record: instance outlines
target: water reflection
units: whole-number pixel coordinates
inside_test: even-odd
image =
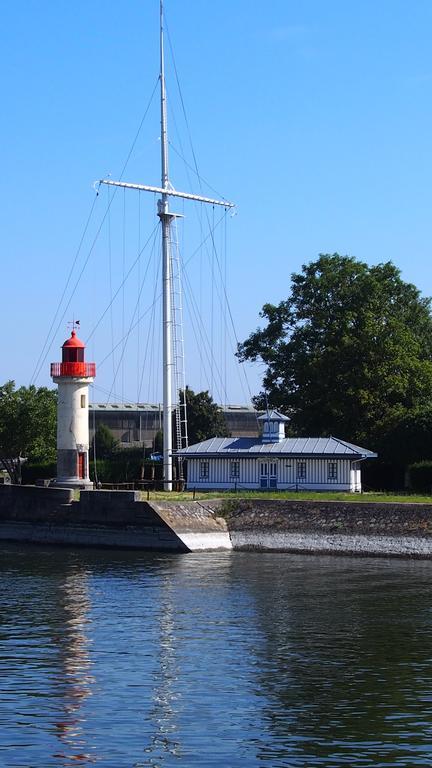
[[[162,579],[159,609],[157,620],[159,636],[159,640],[156,650],[157,670],[154,676],[148,715],[148,720],[153,725],[149,729],[150,734],[149,743],[144,749],[147,758],[145,764],[149,766],[158,766],[163,764],[167,756],[177,756],[180,752],[180,743],[178,739],[177,705],[179,697],[175,689],[175,682],[181,674],[176,654],[175,619],[176,607],[173,593],[172,576],[164,575]]]
[[[82,711],[83,703],[91,694],[91,687],[96,682],[91,673],[91,662],[89,652],[90,640],[86,632],[91,621],[89,615],[91,606],[88,593],[86,572],[76,572],[75,568],[73,573],[65,575],[64,582],[59,584],[57,590],[56,620],[59,632],[51,637],[58,651],[58,677],[54,683],[60,697],[61,716],[54,721],[55,732],[63,748],[54,753],[53,757],[62,759],[62,765],[88,765],[96,761],[96,756],[90,754],[83,726],[85,719]]]
[[[260,626],[266,637],[266,644],[257,649],[260,654],[259,695],[264,695],[265,718],[272,736],[259,745],[258,758],[274,765],[276,760],[290,755],[291,765],[317,764],[334,765],[424,765],[424,752],[431,756],[432,707],[431,563],[321,558],[310,558],[306,569],[304,558],[292,558],[287,572],[285,555],[270,559],[260,556],[259,580],[247,578],[252,563],[243,563],[244,577],[256,600]]]
[[[425,766],[431,763],[432,709],[432,563],[240,553],[185,556],[61,550],[4,546],[1,553],[0,632],[0,766],[64,768],[72,765],[129,768],[188,766],[291,766]]]

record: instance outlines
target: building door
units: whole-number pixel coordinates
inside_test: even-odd
[[[260,488],[277,488],[277,462],[260,462]]]
[[[277,488],[277,463],[275,462],[270,462],[269,465],[269,487],[272,488]]]
[[[85,478],[85,453],[78,453],[78,476],[81,480]]]

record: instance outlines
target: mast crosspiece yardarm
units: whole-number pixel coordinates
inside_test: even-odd
[[[172,398],[173,350],[172,330],[173,320],[172,295],[171,229],[172,221],[177,215],[169,210],[169,197],[176,197],[229,208],[235,207],[233,203],[175,190],[169,182],[167,119],[165,78],[163,11],[163,0],[160,0],[160,90],[161,112],[161,187],[137,184],[106,179],[99,180],[101,184],[161,194],[161,198],[158,202],[158,214],[162,226],[163,292],[163,445],[164,481],[164,490],[172,491],[172,413],[173,409]]]

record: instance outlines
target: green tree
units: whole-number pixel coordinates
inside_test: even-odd
[[[196,393],[188,387],[186,387],[186,400],[189,444],[193,444],[215,436],[224,437],[229,435],[223,413],[220,408],[213,400],[208,391],[204,391]]]
[[[241,360],[262,360],[266,366],[262,393],[256,397],[256,406],[264,407],[266,391],[269,404],[282,410],[291,417],[291,428],[299,435],[334,435],[379,449],[408,412],[422,409],[430,403],[432,395],[432,322],[429,299],[422,297],[416,287],[403,281],[397,268],[390,262],[370,266],[353,258],[327,254],[302,267],[301,273],[293,274],[290,296],[278,305],[266,304],[260,314],[267,322],[266,327],[255,331],[240,345],[238,355]]]
[[[0,464],[10,475],[13,482],[19,483],[21,479],[21,460],[25,458],[32,462],[46,462],[55,461],[56,455],[56,448],[57,394],[55,390],[51,390],[44,387],[38,388],[34,386],[15,388],[15,382],[7,381],[0,389]]]
[[[408,410],[387,434],[383,435],[382,442],[382,450],[388,460],[405,466],[410,463],[432,459],[432,405],[428,404],[422,407],[418,407]]]
[[[111,457],[113,453],[119,445],[119,441],[115,439],[113,434],[109,428],[104,424],[100,423],[97,428],[95,434],[96,456],[101,459],[105,459]]]
[[[154,440],[154,452],[162,453],[163,451],[163,432],[162,430],[158,430],[155,435]]]

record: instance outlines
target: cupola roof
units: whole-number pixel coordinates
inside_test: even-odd
[[[63,347],[64,348],[79,348],[84,349],[85,345],[76,335],[75,329],[71,331],[71,337],[64,342]]]
[[[258,417],[258,421],[277,421],[282,422],[289,421],[289,418],[285,416],[275,409],[270,411],[266,411],[265,413]]]

